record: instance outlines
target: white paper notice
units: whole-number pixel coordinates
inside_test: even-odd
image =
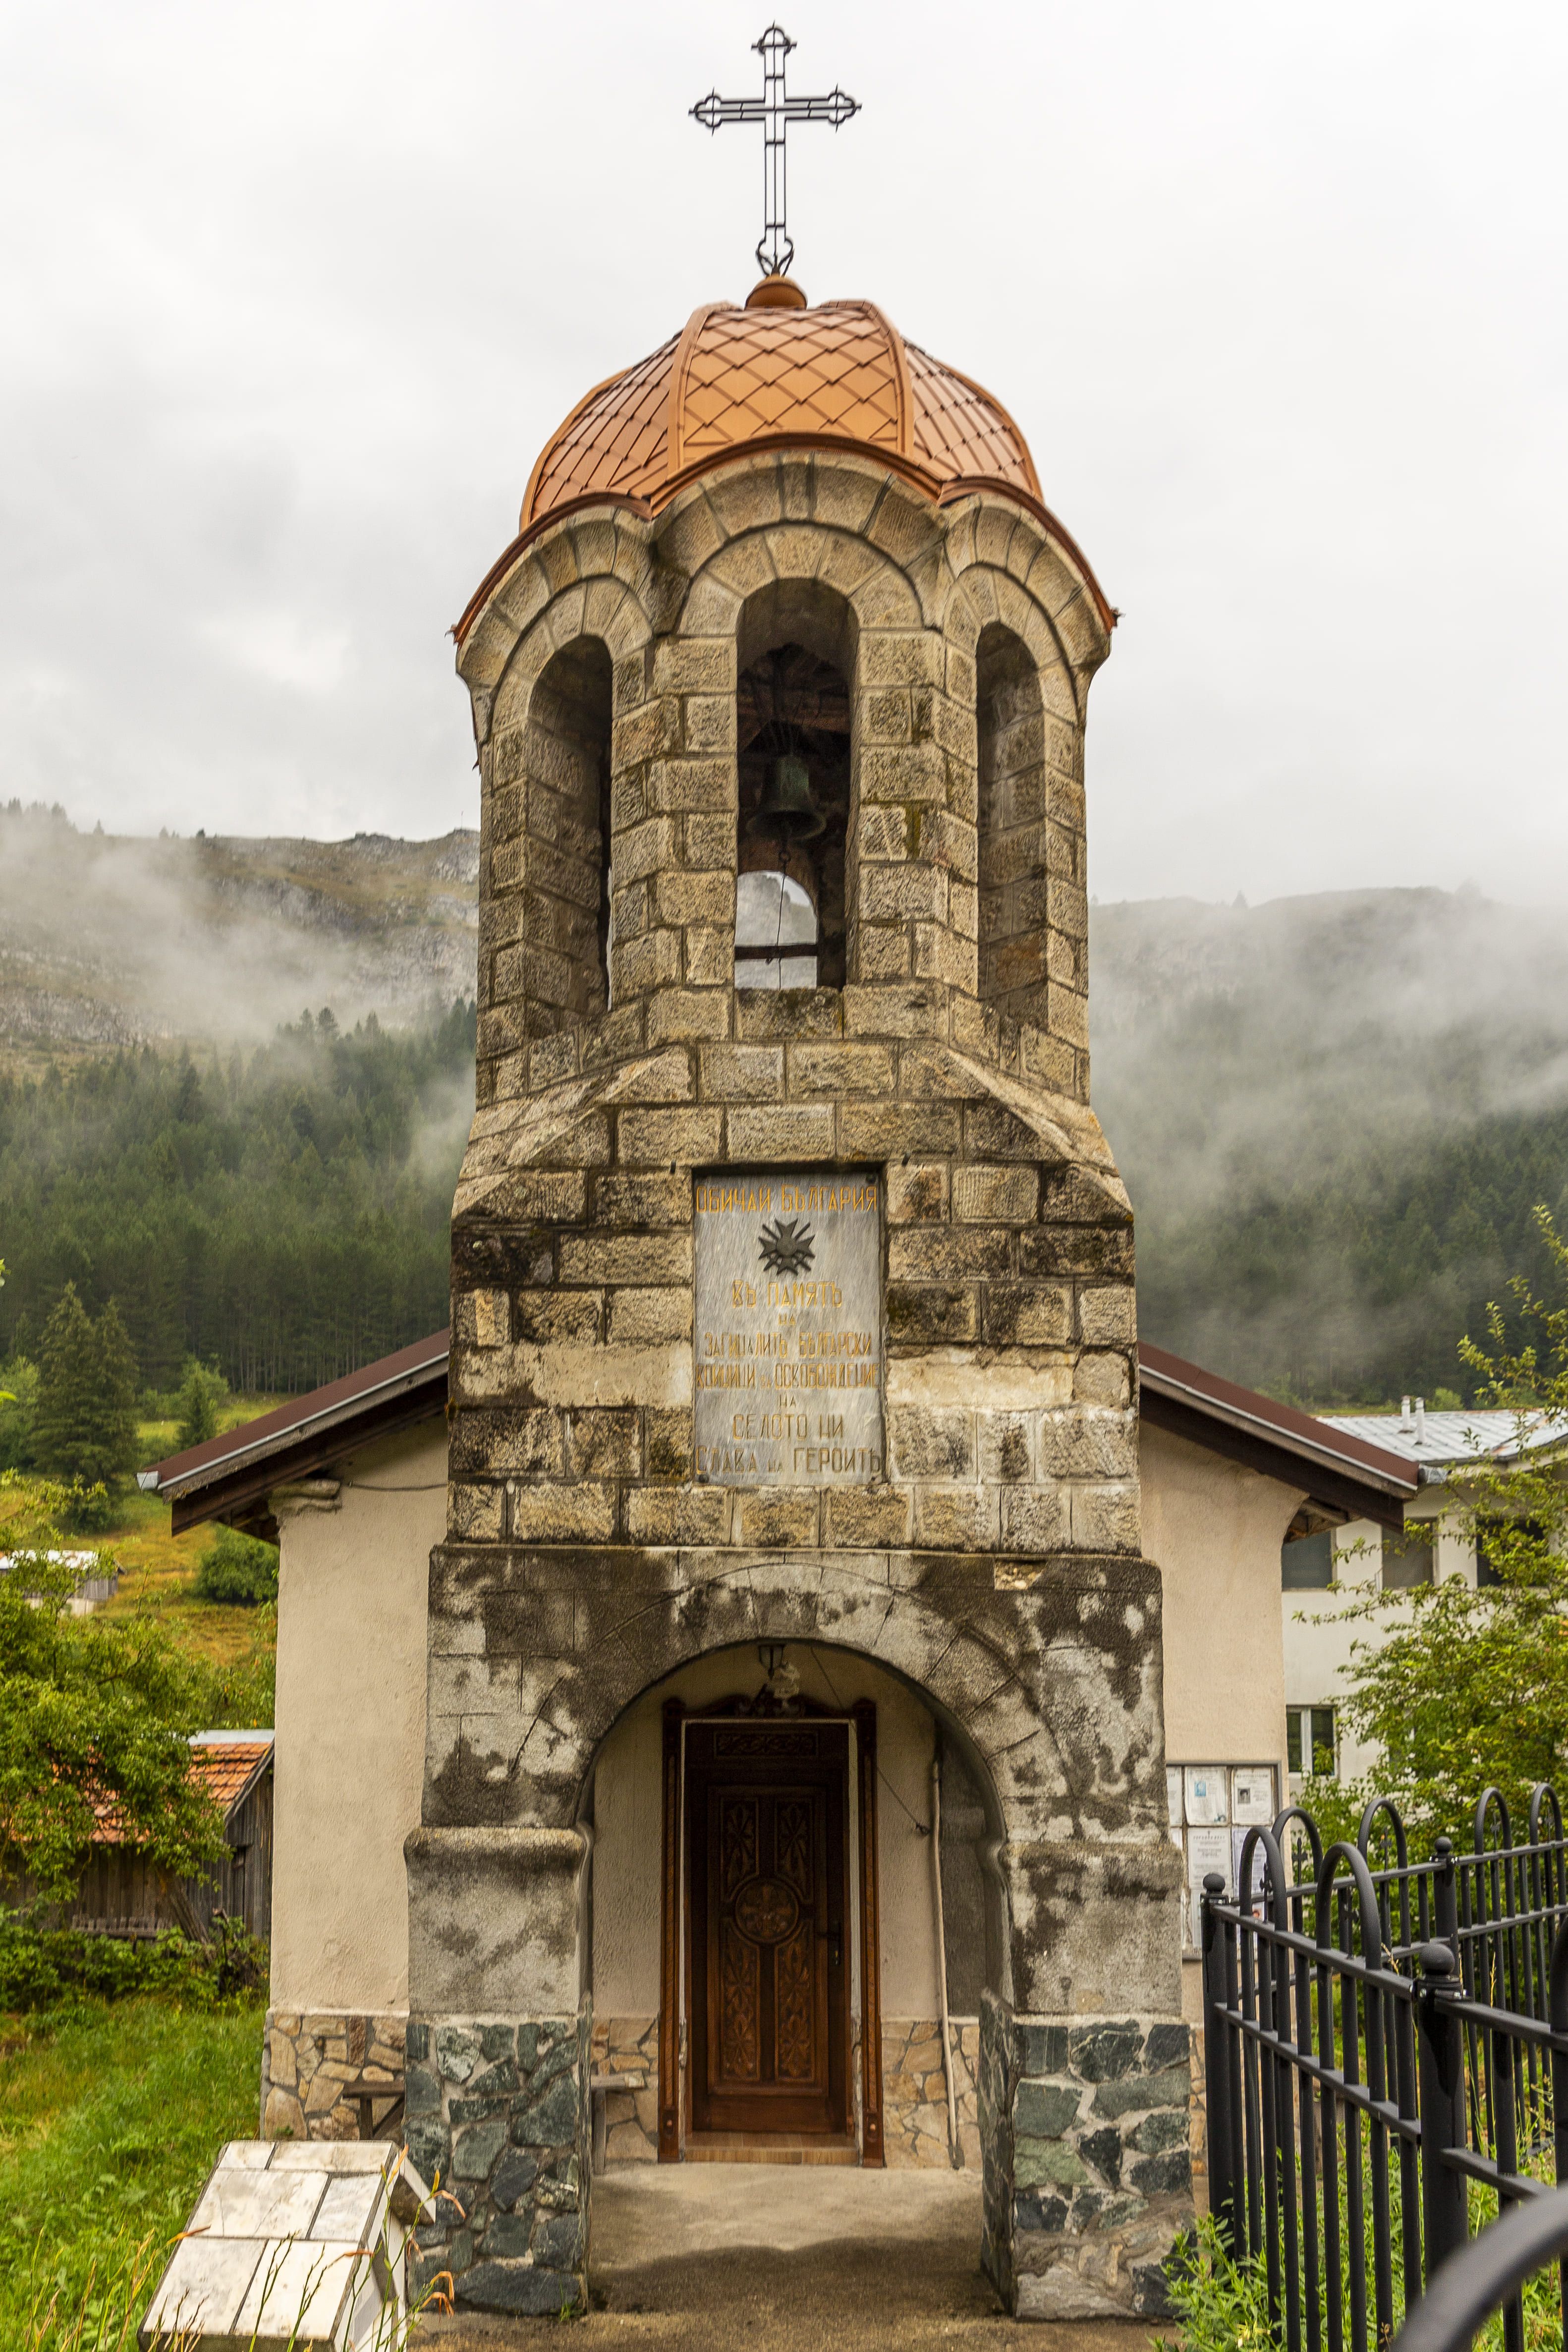
[[[1276,1811],[1273,1767],[1269,1766],[1234,1767],[1231,1773],[1232,1790],[1231,1819],[1235,1823],[1269,1826]]]
[[[1185,1816],[1189,1824],[1211,1826],[1225,1823],[1228,1818],[1227,1790],[1228,1770],[1223,1765],[1190,1766],[1184,1768]]]

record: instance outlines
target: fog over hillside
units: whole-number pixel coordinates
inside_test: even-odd
[[[0,808],[0,1046],[73,1050],[138,1043],[258,1043],[303,1009],[329,1005],[345,1027],[371,1012],[395,1024],[474,991],[477,940],[478,834],[464,829],[422,844],[364,834],[346,842],[213,836],[145,838],[77,832],[60,814],[16,804]]]
[[[1137,1210],[1142,1332],[1233,1376],[1320,1401],[1465,1386],[1454,1349],[1514,1269],[1540,1267],[1530,1216],[1535,1202],[1562,1209],[1568,1171],[1568,925],[1552,913],[1499,906],[1470,891],[1369,890],[1224,907],[1184,898],[1095,906],[1090,918],[1093,1098]],[[0,808],[0,1052],[25,1066],[134,1044],[260,1044],[306,1007],[330,1006],[343,1029],[374,1011],[384,1024],[408,1024],[475,988],[478,835],[461,830],[427,843],[363,835],[346,842],[211,837],[146,839],[77,833],[60,816]],[[442,1165],[467,1120],[456,1099],[439,1121]]]
[[[1098,906],[1091,912],[1091,1030],[1094,1103],[1124,1172],[1138,1213],[1141,1323],[1145,1334],[1246,1379],[1317,1397],[1464,1384],[1453,1348],[1514,1269],[1540,1270],[1529,1214],[1537,1200],[1559,1211],[1568,1173],[1568,926],[1553,912],[1502,907],[1474,893],[1422,889],[1327,894],[1228,908],[1184,899]]]

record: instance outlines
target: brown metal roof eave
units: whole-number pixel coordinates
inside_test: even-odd
[[[1224,1421],[1188,1399],[1163,1394],[1151,1384],[1142,1385],[1141,1420],[1222,1459],[1229,1460],[1303,1496],[1317,1507],[1342,1519],[1364,1518],[1396,1533],[1404,1525],[1405,1497],[1389,1494],[1359,1473],[1338,1471],[1273,1440],[1259,1431]]]
[[[310,1435],[325,1432],[350,1419],[360,1419],[379,1403],[395,1404],[403,1396],[437,1380],[445,1387],[450,1335],[443,1330],[204,1444],[152,1465],[142,1475],[157,1493],[178,1499],[297,1444]]]
[[[338,1468],[347,1457],[385,1439],[444,1417],[448,1390],[445,1360],[424,1380],[310,1429],[295,1442],[264,1449],[209,1480],[171,1495],[171,1529],[175,1535],[211,1521],[258,1528],[268,1516],[268,1500],[279,1489]]]
[[[1419,1483],[1415,1465],[1404,1455],[1341,1432],[1317,1417],[1227,1381],[1165,1349],[1141,1341],[1139,1352],[1142,1368],[1163,1381],[1191,1391],[1208,1402],[1259,1422],[1285,1437],[1347,1465],[1358,1465],[1402,1489],[1413,1490]]]
[[[1164,1351],[1142,1345],[1140,1350],[1140,1410],[1151,1423],[1309,1493],[1315,1501],[1395,1529],[1402,1526],[1404,1507],[1420,1490],[1416,1466],[1360,1442],[1329,1434],[1312,1418],[1209,1375]]]

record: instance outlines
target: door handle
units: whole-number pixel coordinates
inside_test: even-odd
[[[831,1923],[828,1929],[829,1960],[830,1968],[837,1969],[842,1965],[842,1931],[839,1923]]]

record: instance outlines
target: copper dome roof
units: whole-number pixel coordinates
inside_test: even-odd
[[[532,470],[520,520],[525,535],[553,514],[588,499],[619,499],[654,512],[691,478],[732,457],[777,446],[843,446],[891,465],[935,499],[962,484],[994,486],[1037,508],[1040,488],[1025,438],[1005,409],[984,389],[906,341],[872,302],[847,299],[810,308],[790,280],[764,278],[745,306],[706,304],[659,350],[590,391],[550,439]]]
[[[877,305],[853,300],[810,306],[789,278],[771,276],[754,288],[744,307],[712,302],[695,310],[679,335],[586,394],[548,441],[530,477],[516,538],[485,576],[453,632],[461,646],[489,597],[531,540],[556,520],[580,508],[612,501],[649,518],[691,481],[729,460],[783,448],[846,450],[888,467],[939,504],[978,491],[996,492],[1030,510],[1080,572],[1105,629],[1117,620],[1080,549],[1043,503],[1028,446],[1006,410],[985,389],[904,340]]]

